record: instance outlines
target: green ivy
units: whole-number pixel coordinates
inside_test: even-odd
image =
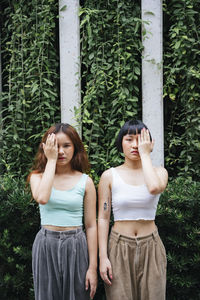
[[[176,175],[189,176],[198,181],[200,177],[199,159],[200,141],[200,49],[200,2],[196,0],[173,0],[169,1],[164,1],[164,90],[165,112],[165,156],[166,166],[171,176],[175,177]]]
[[[124,121],[130,118],[140,118],[141,112],[140,106],[141,90],[141,53],[142,49],[141,36],[140,1],[127,1],[117,0],[107,1],[99,0],[101,1],[86,0],[80,12],[81,20],[81,46],[83,99],[82,106],[83,138],[87,146],[94,177],[97,183],[99,175],[108,167],[117,165],[122,161],[117,152],[115,145],[115,139],[118,133],[120,127]]]
[[[36,0],[29,1],[23,0],[15,1],[17,0],[7,1],[3,0],[1,3],[1,26],[3,74],[3,91],[1,99],[2,111],[2,119],[1,123],[2,129],[1,165],[7,170],[18,173],[27,174],[28,166],[31,163],[42,132],[52,123],[60,119],[59,86],[58,76],[59,70],[58,42],[56,29],[57,27],[58,1],[52,0],[44,0],[40,1]]]

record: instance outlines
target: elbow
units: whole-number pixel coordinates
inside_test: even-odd
[[[44,205],[48,203],[48,200],[44,200],[44,198],[37,197],[39,198],[35,199],[36,201],[37,202],[42,205]]]
[[[149,186],[149,190],[150,194],[151,194],[155,195],[160,193],[160,187],[155,185],[154,185],[150,187]]]
[[[85,226],[86,230],[97,230],[97,222],[92,222],[94,223],[85,223]]]

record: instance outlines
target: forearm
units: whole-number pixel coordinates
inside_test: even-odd
[[[98,232],[99,250],[99,255],[100,259],[103,258],[107,258],[107,246],[108,242],[109,224],[109,220],[101,218],[99,218],[98,221]]]
[[[142,166],[143,170],[144,178],[145,182],[150,193],[155,194],[159,193],[161,188],[161,183],[159,178],[156,172],[154,167],[153,167],[151,159],[150,154],[142,154],[141,157]]]
[[[54,176],[55,176],[56,160],[48,160],[46,165],[45,170],[42,176],[42,178],[39,186],[37,190],[35,199],[38,203],[42,204],[46,204],[48,202],[53,184]]]
[[[96,224],[92,226],[87,228],[86,226],[86,232],[88,248],[89,258],[89,268],[94,269],[96,270],[97,268],[97,228]]]

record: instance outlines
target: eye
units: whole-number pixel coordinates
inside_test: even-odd
[[[64,146],[62,147],[66,148],[70,147],[70,144],[64,144]]]

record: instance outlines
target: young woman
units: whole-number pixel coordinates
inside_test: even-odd
[[[99,213],[98,224],[99,240],[100,272],[101,276],[105,283],[105,287],[107,300],[119,300],[123,299],[132,300],[165,300],[166,278],[166,256],[165,249],[160,238],[154,221],[160,192],[163,192],[167,184],[168,178],[167,171],[162,167],[154,167],[151,162],[150,153],[153,149],[154,143],[146,126],[140,120],[126,122],[120,131],[117,140],[117,147],[119,151],[124,153],[124,163],[118,167],[109,169],[102,174],[99,185]],[[113,209],[114,223],[108,240],[109,224],[110,220],[111,204]]]
[[[44,135],[38,151],[33,169],[29,177],[33,197],[39,204],[41,223],[41,229],[37,234],[33,245],[32,254],[32,261],[34,284],[35,300],[87,300],[94,297],[97,284],[97,237],[96,214],[96,194],[94,185],[91,178],[83,173],[89,169],[87,156],[79,136],[73,127],[68,124],[61,123],[51,127]],[[84,212],[84,223],[86,231],[86,236],[82,229],[83,221],[83,210]]]

